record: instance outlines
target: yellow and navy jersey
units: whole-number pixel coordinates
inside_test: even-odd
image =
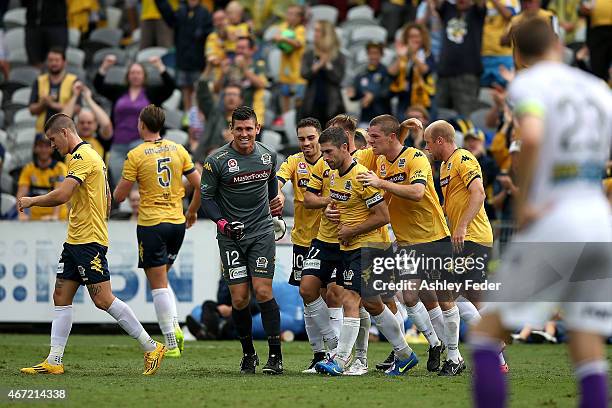
[[[305,84],[306,82],[301,76],[301,69],[302,57],[305,51],[306,45],[306,28],[301,24],[293,28],[288,25],[289,24],[285,22],[279,25],[279,32],[282,33],[289,30],[293,31],[294,35],[293,39],[299,42],[302,46],[287,53],[282,53],[281,58],[280,65],[279,82],[285,84],[289,84],[293,85],[298,84]]]
[[[321,159],[312,167],[310,177],[306,189],[310,192],[327,198],[330,194],[329,177],[331,170],[325,160]],[[338,243],[337,232],[337,224],[331,222],[328,218],[321,214],[318,232],[316,238],[321,241],[329,243]]]
[[[367,168],[368,170],[375,171],[377,167],[377,155],[373,151],[371,147],[357,150],[352,153],[353,158],[360,164]]]
[[[31,197],[44,195],[57,188],[64,179],[67,173],[66,166],[64,163],[53,160],[48,168],[41,168],[37,166],[35,162],[28,163],[21,171],[18,182],[19,187],[28,187],[27,195]],[[30,210],[30,220],[39,220],[46,216],[51,216],[54,212],[54,208],[50,207],[32,207]],[[59,218],[63,220],[67,219],[67,207],[65,204],[60,206]]]
[[[311,176],[312,168],[320,162],[324,162],[321,156],[313,163],[309,162],[304,156],[305,155],[301,152],[288,157],[281,165],[277,173],[277,179],[284,183],[291,181],[294,189],[294,226],[291,233],[292,244],[309,247],[312,239],[316,238],[318,232],[321,215],[321,209],[306,209],[303,204],[305,191]]]
[[[478,178],[482,179],[482,172],[479,164],[476,158],[468,151],[464,149],[456,149],[446,162],[442,162],[440,170],[440,183],[444,198],[444,210],[449,220],[451,232],[455,230],[467,205],[468,205],[470,196],[468,188],[473,181]],[[491,226],[485,211],[483,202],[479,211],[476,216],[468,226],[465,240],[474,242],[488,246],[492,245],[493,239]]]
[[[340,223],[352,227],[359,225],[366,221],[370,214],[370,209],[376,205],[384,202],[383,193],[380,189],[375,188],[371,186],[364,186],[357,178],[357,174],[369,171],[366,167],[354,161],[346,172],[342,173],[338,170],[332,170],[329,174],[329,191],[330,197],[336,206],[340,213]],[[351,250],[363,247],[370,243],[379,243],[386,242],[380,227],[366,233],[353,237],[348,243],[348,245],[340,245],[341,250]]]
[[[425,192],[423,197],[419,202],[399,197],[390,193],[385,193],[385,199],[388,205],[392,228],[398,242],[408,244],[431,242],[441,239],[450,235],[441,205],[439,203],[437,194],[435,190],[431,165],[426,156],[419,150],[412,147],[404,147],[401,153],[392,161],[387,160],[385,156],[378,156],[376,173],[379,177],[395,184],[408,185],[419,183],[425,185]]]
[[[185,222],[182,200],[185,194],[182,177],[196,170],[191,158],[184,147],[169,140],[160,139],[155,141],[145,142],[136,147],[129,152],[125,161],[122,176],[126,180],[138,183],[140,196],[140,202],[138,218],[138,225],[151,226],[161,223],[168,223],[179,224]]]
[[[104,246],[108,246],[108,239],[107,222],[109,210],[109,203],[110,193],[107,178],[107,169],[102,159],[92,147],[85,142],[81,142],[66,157],[68,165],[66,177],[76,179],[80,185],[72,196],[70,201],[71,207],[70,211],[67,243],[76,244],[97,243]]]
[[[250,34],[250,26],[246,23],[240,23],[238,24],[228,24],[226,28],[227,34],[229,38],[235,38],[236,40],[231,40],[229,39],[225,41],[225,50],[229,52],[235,52],[237,39],[244,37],[248,37]]]

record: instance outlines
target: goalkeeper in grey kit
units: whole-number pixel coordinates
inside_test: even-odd
[[[248,307],[252,288],[261,311],[262,323],[268,339],[269,359],[262,371],[267,374],[282,374],[283,370],[280,340],[280,311],[271,291],[275,265],[275,229],[284,227],[284,221],[278,219],[283,208],[278,196],[278,187],[275,175],[277,158],[275,152],[255,139],[260,130],[255,113],[251,107],[243,106],[233,110],[231,128],[233,141],[216,150],[204,161],[201,185],[201,204],[206,216],[217,224],[217,237],[224,277],[229,286],[232,300],[232,315],[243,349],[241,373],[254,373],[259,361],[252,341],[252,318]]]

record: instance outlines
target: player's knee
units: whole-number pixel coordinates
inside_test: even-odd
[[[241,296],[237,295],[239,296],[233,296],[232,299],[232,307],[238,310],[241,310],[245,308],[249,305],[250,300],[248,295],[246,296]]]
[[[384,306],[386,306],[381,301],[375,300],[367,300],[363,299],[363,305],[366,310],[372,315],[377,316],[381,314],[384,310]]]
[[[260,286],[256,288],[255,289],[255,296],[257,301],[259,302],[263,302],[271,300],[273,297],[273,293],[271,285],[269,286]]]
[[[419,297],[418,292],[412,291],[404,291],[403,294],[404,304],[409,307],[415,306],[419,301]]]
[[[92,298],[92,300],[97,308],[101,310],[105,311],[109,309],[112,303],[112,300],[107,299],[106,297],[100,296],[96,296]]]
[[[313,290],[313,288],[308,285],[300,285],[299,291],[300,295],[302,298],[304,303],[307,304],[314,302],[320,295],[320,292],[317,290]]]

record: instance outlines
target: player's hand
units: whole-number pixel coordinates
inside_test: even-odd
[[[236,241],[241,240],[244,236],[244,224],[241,222],[235,221],[231,223],[224,219],[220,219],[217,223],[217,226],[220,232],[225,235],[231,239]]]
[[[413,130],[423,131],[423,125],[421,121],[419,119],[415,118],[410,118],[405,120],[399,125],[402,127],[407,128]]]
[[[338,237],[339,241],[346,245],[348,244],[350,240],[355,236],[354,232],[352,228],[342,223],[338,223]]]
[[[324,211],[324,214],[326,218],[332,222],[337,223],[341,222],[340,221],[340,212],[337,208],[335,202],[332,201],[330,204],[328,204]]]
[[[371,171],[359,173],[357,176],[357,180],[361,182],[366,186],[371,186],[375,188],[381,188],[383,183],[383,179],[382,181],[374,172],[370,170]]]
[[[17,209],[21,212],[23,212],[25,208],[26,209],[32,207],[33,203],[33,198],[31,197],[21,197],[17,202]]]
[[[269,204],[270,206],[270,211],[272,216],[281,216],[283,211],[285,199],[284,194],[283,194],[279,192],[279,193],[275,198],[271,200]]]
[[[467,233],[467,227],[459,225],[452,234],[451,239],[452,244],[454,253],[460,254],[463,250],[465,238]]]
[[[188,229],[192,227],[196,222],[197,218],[197,212],[193,212],[187,211],[186,215],[185,213],[186,223],[186,229]]]

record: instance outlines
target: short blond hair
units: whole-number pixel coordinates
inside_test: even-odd
[[[451,143],[455,143],[455,130],[453,126],[449,123],[443,120],[437,120],[429,125],[425,132],[430,134],[434,140],[439,137],[443,138],[446,142]]]

